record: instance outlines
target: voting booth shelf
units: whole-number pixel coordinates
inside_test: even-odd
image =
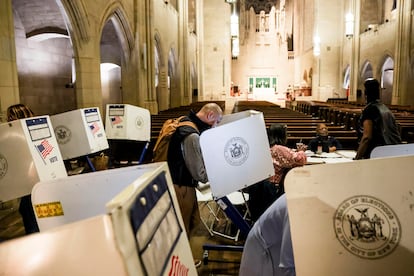
[[[7,275],[81,275],[197,275],[191,250],[182,220],[167,164],[163,162],[97,172],[69,177],[65,183],[55,182],[38,182],[33,191],[32,198],[41,232],[6,242],[0,243],[0,275]],[[42,220],[56,220],[44,224]],[[93,211],[88,213],[90,207]],[[67,216],[62,220],[58,218]]]
[[[109,146],[100,113],[99,108],[95,107],[89,107],[91,108],[86,108],[74,110],[50,116],[60,149],[62,155],[64,160],[72,159],[78,157],[84,156],[108,149]]]
[[[414,259],[414,227],[413,212],[414,198],[413,194],[414,186],[413,182],[414,174],[412,167],[414,155],[394,157],[379,157],[375,159],[362,160],[346,163],[306,166],[292,169],[286,176],[285,185],[296,271],[297,275],[336,275],[340,276],[351,275],[361,276],[366,274],[375,275],[414,275],[414,267],[412,263]]]
[[[38,116],[29,118],[17,120],[6,123],[0,124],[0,201],[5,201],[21,197],[30,194],[34,185],[38,182],[47,180],[67,177],[66,170],[53,129],[49,116]]]

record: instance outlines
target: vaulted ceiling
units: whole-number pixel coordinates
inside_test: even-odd
[[[280,1],[276,0],[245,0],[245,6],[246,10],[250,9],[252,6],[256,14],[259,14],[262,10],[266,12],[264,13],[269,13],[273,5],[274,6],[278,6],[280,2],[285,2],[284,0]]]
[[[53,34],[54,35],[69,35],[68,32],[63,14],[58,4],[60,0],[12,0],[14,18],[23,26],[27,38],[33,37],[37,35]],[[120,54],[122,51],[115,29],[111,21],[108,21],[103,30],[100,43],[101,47],[101,56],[102,62],[111,62],[120,65]]]
[[[15,16],[18,16],[25,30],[26,36],[27,37],[41,33],[51,33],[51,32],[63,34],[67,34],[66,25],[63,18],[58,6],[56,3],[56,0],[42,0],[38,1],[28,0],[13,0],[12,2]]]

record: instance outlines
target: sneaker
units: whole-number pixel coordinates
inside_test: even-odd
[[[196,268],[200,267],[202,263],[202,261],[197,259],[194,259],[194,264]]]

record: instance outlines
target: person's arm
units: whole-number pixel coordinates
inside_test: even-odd
[[[310,151],[316,152],[317,144],[317,139],[313,138],[314,139],[311,139],[307,146],[307,149],[312,150]]]
[[[189,171],[194,179],[203,183],[209,182],[206,171],[199,141],[199,135],[196,133],[194,133],[189,135],[183,140],[182,147],[183,154],[186,165]]]
[[[335,138],[335,144],[336,150],[338,150],[342,149],[342,145],[339,140],[338,141],[335,137],[334,140]]]
[[[366,119],[363,123],[363,133],[357,152],[355,159],[363,159],[366,152],[369,146],[370,141],[372,140],[373,128],[373,124],[372,120]]]
[[[329,152],[335,152],[337,150],[341,149],[342,147],[341,143],[336,139],[337,138],[332,137],[331,146],[329,148]]]
[[[307,157],[304,151],[298,151],[296,152],[291,149],[287,147],[281,146],[279,146],[276,151],[276,149],[271,150],[272,155],[273,159],[277,162],[280,167],[287,168],[293,168],[293,167],[305,165],[307,161]]]

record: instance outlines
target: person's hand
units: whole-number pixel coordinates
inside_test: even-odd
[[[306,145],[302,143],[297,143],[297,151],[306,151],[307,149],[307,145]]]

